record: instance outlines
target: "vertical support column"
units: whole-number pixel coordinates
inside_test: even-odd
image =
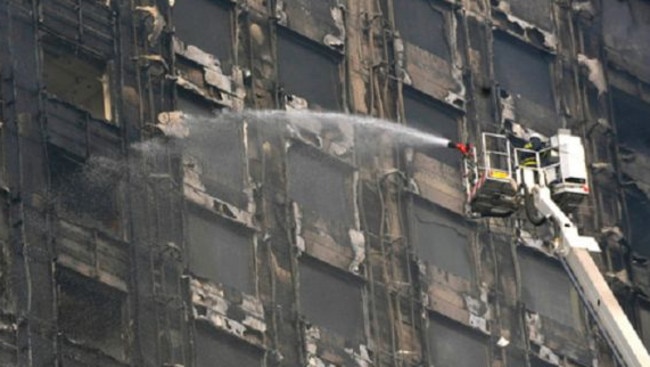
[[[3,34],[4,49],[3,56],[3,100],[9,101],[6,111],[5,142],[7,149],[7,183],[9,191],[9,225],[11,229],[10,242],[12,250],[13,276],[17,281],[13,284],[17,316],[18,364],[28,366],[53,364],[55,360],[56,341],[55,312],[55,284],[53,278],[53,267],[49,236],[49,218],[47,213],[48,167],[45,136],[41,122],[40,83],[39,52],[36,18],[38,9],[36,2],[31,9],[18,4],[7,2],[2,10],[6,21]]]

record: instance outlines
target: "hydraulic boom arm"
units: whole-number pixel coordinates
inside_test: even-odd
[[[534,197],[535,205],[541,214],[548,218],[552,219],[558,228],[561,241],[559,253],[562,261],[579,291],[583,300],[599,325],[617,356],[627,367],[650,367],[650,358],[645,347],[635,331],[588,251],[599,251],[597,243],[592,237],[580,236],[576,228],[570,220],[552,199],[549,187],[535,186],[531,192]]]

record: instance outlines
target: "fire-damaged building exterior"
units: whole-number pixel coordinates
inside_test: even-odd
[[[585,233],[597,238],[604,252],[593,255],[645,344],[650,347],[650,33],[650,2],[635,0],[0,0],[0,362],[1,366],[195,367],[222,366],[413,366],[460,367],[617,366],[611,350],[561,265],[520,218],[469,220],[465,218],[460,156],[453,151],[400,145],[390,133],[359,128],[348,120],[307,113],[311,110],[374,116],[460,141],[475,141],[482,131],[499,132],[505,122],[514,122],[548,135],[567,127],[586,141],[592,195],[573,214]],[[286,114],[266,112],[237,114],[240,110],[286,110]]]

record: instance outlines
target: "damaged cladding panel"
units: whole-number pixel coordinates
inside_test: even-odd
[[[404,40],[438,56],[447,61],[451,61],[451,55],[447,38],[446,22],[444,13],[436,9],[433,5],[434,1],[428,0],[413,0],[407,1],[399,0],[394,2],[394,13],[396,25],[401,35]]]
[[[459,141],[459,126],[457,114],[449,108],[413,89],[409,88],[404,88],[404,103],[405,115],[408,125],[417,129],[423,131],[436,135],[440,135],[453,141]],[[447,149],[430,149],[426,152],[433,157],[443,162],[454,166],[458,166],[458,156],[457,152]]]
[[[437,367],[486,367],[491,366],[488,357],[488,337],[482,336],[468,328],[452,322],[439,316],[429,317],[429,324],[427,330],[427,336],[429,340],[429,351],[432,364]]]
[[[362,287],[359,281],[352,279],[350,275],[345,275],[341,270],[310,260],[301,260],[299,264],[299,291],[301,311],[306,318],[308,322],[344,337],[348,340],[356,342],[362,342],[364,333],[364,319],[362,305]]]
[[[469,280],[473,279],[473,269],[471,253],[471,245],[468,238],[469,230],[465,227],[460,218],[433,204],[428,203],[421,199],[416,199],[413,206],[411,229],[414,244],[418,257],[422,260],[441,269]]]
[[[249,294],[254,294],[253,257],[253,233],[240,225],[228,222],[211,213],[202,213],[203,210],[197,208],[191,210],[187,215],[189,255],[189,267],[191,272],[200,277],[232,287]]]
[[[195,331],[195,367],[262,367],[262,351],[229,335],[218,332],[198,321]]]
[[[342,58],[339,54],[294,33],[282,29],[278,31],[277,40],[278,75],[280,86],[286,95],[294,95],[307,100],[310,109],[323,110],[342,110],[342,83],[339,69]]]
[[[175,33],[186,45],[193,45],[215,56],[223,63],[227,63],[232,60],[233,51],[232,50],[233,38],[232,4],[225,0],[175,0],[173,8],[173,17]]]
[[[550,259],[545,259],[540,256],[531,254],[524,250],[520,250],[518,254],[519,266],[522,278],[521,299],[529,310],[535,312],[560,324],[581,331],[584,327],[580,313],[580,307],[578,295],[571,282],[561,265]]]

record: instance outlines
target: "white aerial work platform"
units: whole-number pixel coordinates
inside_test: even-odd
[[[574,224],[566,213],[581,202],[590,193],[583,145],[579,137],[571,135],[570,131],[563,129],[549,139],[547,146],[535,151],[514,146],[505,134],[482,133],[480,148],[472,148],[471,154],[466,154],[464,160],[464,180],[467,196],[467,212],[472,217],[503,217],[511,215],[523,208],[528,219],[535,225],[550,225],[555,230],[554,250],[578,291],[586,307],[596,321],[619,362],[626,367],[650,367],[650,356],[589,253],[601,251],[595,238],[580,235]]]

